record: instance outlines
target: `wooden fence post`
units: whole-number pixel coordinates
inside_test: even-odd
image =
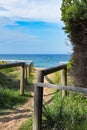
[[[27,82],[30,76],[32,70],[33,62],[31,60],[30,64],[26,64],[25,72],[25,76],[26,82]]]
[[[67,67],[65,67],[65,68],[61,70],[61,84],[64,86],[68,85],[67,84]],[[62,91],[62,98],[67,95],[67,91],[63,90]]]
[[[28,68],[29,70],[29,76],[30,78],[31,70],[31,66],[30,63],[28,67],[30,68]]]
[[[42,111],[43,97],[43,88],[36,86],[34,88],[34,109],[33,122],[33,130],[42,130]],[[43,82],[44,78],[43,72],[41,71],[39,71],[38,75],[37,82]]]
[[[25,64],[25,81],[27,84],[27,64]]]
[[[32,60],[29,65],[29,77],[30,75],[32,70],[33,64]]]
[[[29,65],[27,63],[27,69],[26,67],[27,71],[27,82],[29,78]]]
[[[21,66],[21,73],[20,86],[20,94],[21,96],[24,95],[24,91],[25,79],[25,66]]]

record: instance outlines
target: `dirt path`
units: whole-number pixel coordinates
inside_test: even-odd
[[[32,114],[30,113],[32,113],[33,101],[33,96],[32,98],[28,100],[28,102],[23,105],[23,106],[9,112],[4,113],[2,117],[1,115],[0,124],[0,130],[18,130],[18,129],[22,122],[23,122],[29,118],[29,116],[30,118]]]
[[[32,97],[30,98],[29,99],[24,105],[11,111],[3,113],[2,117],[1,115],[0,118],[0,130],[18,130],[20,126],[25,120],[29,119],[30,116],[31,118],[33,111],[33,103],[34,105],[33,97],[34,93],[32,91]],[[51,89],[46,89],[48,88],[44,89],[44,100],[46,104],[47,102],[47,104],[51,102],[52,100],[52,98],[55,92],[55,90]],[[47,77],[45,77],[45,83],[46,83],[50,81],[50,75]],[[37,69],[36,72],[37,74]]]

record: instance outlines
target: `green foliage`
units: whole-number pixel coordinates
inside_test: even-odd
[[[87,1],[85,0],[63,0],[62,3],[62,8],[61,6],[62,14],[62,21],[64,21],[65,25],[64,29],[67,34],[68,32],[68,35],[73,44],[77,44],[75,43],[74,42],[74,41],[77,35],[77,33],[81,33],[78,31],[82,31],[83,28],[84,30],[87,26],[86,24],[87,22]],[[77,43],[78,45],[78,41],[77,39]]]
[[[87,99],[82,98],[82,95],[74,93],[72,93],[70,92],[68,96],[66,98],[62,99],[62,96],[60,92],[58,92],[55,96],[53,102],[54,103],[49,106],[45,106],[44,108],[43,115],[44,119],[43,117],[43,124],[44,130],[51,129],[55,128],[53,129],[56,130],[56,129],[63,130],[82,130],[82,127],[85,130],[86,130],[87,126],[87,117],[86,119],[87,111]]]
[[[26,101],[27,101],[27,100],[30,96],[30,94],[29,93],[25,93],[25,95],[24,96],[20,96],[20,94],[18,90],[14,90],[16,91],[6,88],[3,89],[2,87],[0,90],[0,109],[11,109],[16,107],[14,106],[21,105]]]
[[[84,99],[81,94],[77,94],[75,93],[69,92],[67,97],[63,99],[62,98],[61,92],[57,92],[55,96],[54,97],[53,102],[49,105],[43,106],[43,120],[42,127],[43,125],[43,130],[58,130],[56,129],[61,130],[86,130],[87,128],[87,99]],[[33,126],[32,119],[31,117],[30,119],[26,121],[21,125],[19,130],[32,130],[32,124]]]
[[[13,67],[11,68],[1,69],[0,72],[9,73],[7,72],[12,72],[17,69]],[[0,61],[0,64],[7,64],[7,62],[5,61]]]
[[[30,117],[30,119],[26,121],[20,126],[19,130],[32,130],[32,119]]]
[[[9,68],[7,69],[0,70],[0,110],[5,109],[5,110],[10,109],[12,109],[16,107],[25,103],[31,96],[29,89],[30,89],[30,85],[32,84],[33,76],[32,74],[31,77],[27,84],[26,83],[25,89],[24,96],[20,96],[19,87],[20,83],[19,85],[20,82],[18,77],[19,73],[19,69],[21,68]],[[18,71],[16,70],[18,69]]]
[[[8,68],[0,70],[0,72],[2,72],[7,73],[12,72],[16,70],[13,66],[12,68]]]
[[[62,0],[62,5],[61,9],[62,13],[62,21],[64,22],[65,26],[63,29],[64,29],[68,36],[72,44],[73,48],[73,53],[72,57],[73,61],[72,74],[74,78],[75,84],[78,86],[83,87],[87,87],[87,78],[86,80],[87,74],[87,70],[86,72],[87,68],[87,0]]]
[[[67,69],[69,73],[70,72],[72,68],[73,63],[72,59],[70,59],[67,65]]]
[[[61,75],[60,71],[56,72],[55,72],[53,76],[52,80],[54,83],[60,85],[58,84],[62,84],[60,83],[61,81]]]

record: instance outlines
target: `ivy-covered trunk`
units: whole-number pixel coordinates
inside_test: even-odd
[[[73,61],[72,72],[72,76],[74,77],[75,83],[76,86],[85,87],[87,87],[87,34],[86,32],[86,36],[81,36],[84,34],[80,35],[79,36],[77,39],[79,39],[79,37],[83,38],[82,39],[81,44],[75,44],[73,47],[73,53],[72,57]]]
[[[83,87],[87,87],[87,0],[62,0],[62,8],[61,6],[62,14],[62,21],[64,21],[65,25],[65,27],[63,28],[68,35],[69,38],[71,42],[73,47],[73,51],[72,60],[73,61],[72,68],[72,74],[74,78],[75,82],[75,85],[78,86]]]

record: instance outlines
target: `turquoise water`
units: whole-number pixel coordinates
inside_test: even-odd
[[[0,54],[0,60],[25,60],[25,62],[28,62],[28,60],[32,60],[34,64],[35,67],[38,67],[45,68],[57,66],[60,62],[68,62],[70,58],[70,55],[66,54],[44,54],[46,55],[40,54]]]

